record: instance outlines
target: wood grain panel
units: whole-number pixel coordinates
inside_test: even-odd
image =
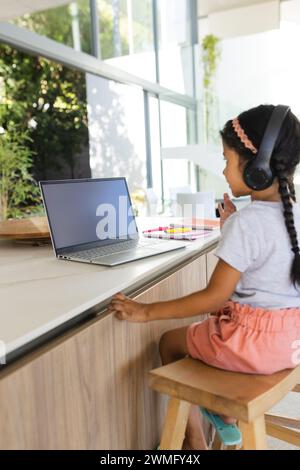
[[[159,337],[167,330],[199,320],[197,319],[158,321],[143,324],[123,323],[108,313],[92,320],[44,346],[14,364],[6,366],[0,373],[0,449],[152,449],[158,443],[167,399],[149,389],[148,384],[148,371],[160,365],[158,347]],[[140,301],[148,302],[175,298],[206,287],[206,255],[204,254],[137,296]]]

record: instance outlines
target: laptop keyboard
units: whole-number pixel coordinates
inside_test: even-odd
[[[143,247],[151,247],[158,244],[161,244],[161,240],[151,240],[151,242],[148,240],[135,242],[131,240],[125,242],[109,245],[100,248],[96,248],[88,250],[73,253],[68,255],[73,258],[79,259],[90,260],[104,256],[117,253],[135,249]]]

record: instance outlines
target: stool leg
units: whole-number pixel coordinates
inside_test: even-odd
[[[183,442],[185,436],[185,432],[189,415],[191,404],[185,401],[174,398],[170,398],[169,400],[166,418],[165,419],[161,441],[160,446],[160,450],[181,450]]]
[[[215,435],[212,445],[212,450],[222,450],[223,448],[223,444],[219,437],[217,433],[215,433]]]
[[[242,450],[262,450],[267,448],[266,441],[266,429],[265,425],[264,414],[251,423],[246,423],[239,420],[239,427],[242,433],[243,443]]]

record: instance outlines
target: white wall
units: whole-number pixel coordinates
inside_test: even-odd
[[[299,90],[300,64],[298,57],[298,52],[300,41],[300,0],[281,1],[280,10],[280,29],[224,39],[221,42],[222,57],[218,69],[215,92],[218,98],[217,128],[221,128],[227,120],[231,119],[244,110],[262,104],[286,104],[291,106],[293,112],[300,118],[300,94]],[[203,37],[210,32],[208,19],[199,21],[199,32],[200,42]],[[218,187],[220,179],[208,174],[205,178],[204,189],[209,189],[209,186]]]
[[[143,91],[136,87],[125,85],[90,74],[86,74],[87,92],[89,137],[90,147],[90,161],[92,177],[107,177],[126,176],[131,191],[141,188],[146,188],[146,157],[144,111]]]
[[[222,40],[221,44],[222,56],[217,75],[216,91],[220,104],[219,120],[221,125],[235,114],[255,105],[266,103],[285,103],[290,105],[296,114],[300,116],[300,97],[299,88],[300,62],[298,58],[298,52],[300,41],[300,0],[283,1],[280,6],[281,16],[280,29],[254,34],[241,36]],[[200,21],[199,29],[201,37],[210,31],[207,21]]]

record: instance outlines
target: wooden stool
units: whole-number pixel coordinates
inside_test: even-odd
[[[188,357],[181,360],[150,371],[149,385],[153,389],[170,397],[160,445],[160,450],[178,450],[182,448],[186,426],[191,404],[196,404],[204,407],[216,413],[236,418],[243,437],[243,449],[266,449],[266,434],[270,435],[293,444],[300,446],[300,433],[289,428],[300,429],[300,420],[265,414],[289,392],[294,391],[300,392],[300,365],[293,369],[278,372],[272,375],[255,375],[226,371],[209,366],[200,361]]]

